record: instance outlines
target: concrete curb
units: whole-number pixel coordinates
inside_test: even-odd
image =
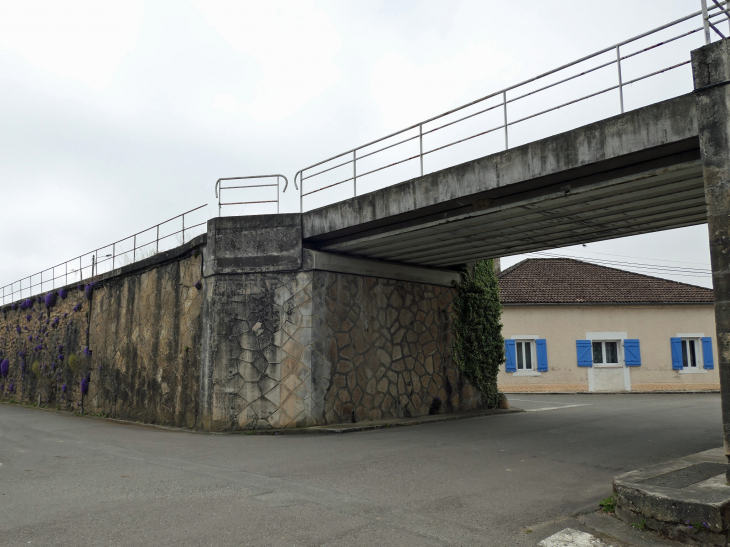
[[[37,410],[55,413],[60,415],[91,419],[97,419],[120,424],[154,428],[163,430],[190,433],[217,435],[286,435],[309,434],[334,434],[356,432],[410,426],[431,423],[514,413],[526,412],[519,408],[506,409],[492,409],[448,414],[432,415],[418,417],[359,422],[351,424],[347,423],[295,428],[265,429],[257,429],[215,432],[196,429],[189,429],[172,426],[132,421],[89,414],[83,414],[17,402],[0,401],[0,405],[4,405]]]
[[[226,432],[222,434],[271,435],[314,434],[336,434],[349,433],[418,425],[430,423],[449,421],[488,416],[524,412],[523,409],[493,409],[478,411],[471,411],[460,413],[422,416],[420,417],[367,421],[356,423],[333,424],[329,425],[293,428],[251,430]]]

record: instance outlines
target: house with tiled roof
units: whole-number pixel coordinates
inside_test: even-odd
[[[719,391],[719,376],[715,361],[716,346],[713,290],[707,288],[658,278],[567,258],[526,259],[501,272],[499,278],[506,361],[498,376],[499,389],[506,393],[537,392],[693,391]]]

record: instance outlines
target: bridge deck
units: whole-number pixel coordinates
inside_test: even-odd
[[[707,215],[700,158],[695,95],[688,94],[548,138],[420,177],[303,214],[303,238],[308,248],[429,266],[447,266],[478,259],[509,255],[704,223]]]

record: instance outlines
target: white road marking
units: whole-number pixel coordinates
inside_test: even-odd
[[[537,412],[553,410],[570,408],[588,406],[593,406],[589,404],[571,404],[573,405],[568,405],[557,407],[549,407],[533,409],[525,409],[524,412]]]
[[[509,401],[531,402],[543,403],[547,403],[557,405],[571,405],[571,403],[561,403],[553,401],[547,401],[531,399],[524,400],[526,399],[511,398],[510,396]]]
[[[570,528],[567,528],[541,541],[538,545],[544,547],[611,547],[593,535]]]

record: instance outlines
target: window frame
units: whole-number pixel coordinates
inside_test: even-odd
[[[541,376],[542,372],[538,371],[536,340],[541,337],[538,335],[512,335],[510,338],[515,341],[515,371],[510,373],[514,376]],[[530,348],[532,365],[532,369],[518,368],[518,358],[517,356],[519,351],[518,346],[519,343],[530,343]]]
[[[684,362],[685,353],[682,349],[683,369],[675,371],[681,374],[698,374],[707,373],[709,370],[704,368],[704,357],[702,340],[705,336],[704,333],[677,333],[676,338],[680,338],[681,342],[686,342],[690,341],[694,342],[696,366],[694,367],[689,366],[685,367]],[[689,345],[687,345],[687,351],[689,351]],[[689,362],[689,355],[687,355],[687,359]]]
[[[599,363],[593,362],[593,366],[598,367],[615,367],[624,366],[625,362],[623,352],[623,347],[622,340],[617,339],[613,340],[609,339],[591,340],[592,355],[595,359],[595,354],[593,351],[593,344],[601,344],[602,357],[603,361]],[[606,361],[606,343],[616,343],[616,361],[610,363]]]

